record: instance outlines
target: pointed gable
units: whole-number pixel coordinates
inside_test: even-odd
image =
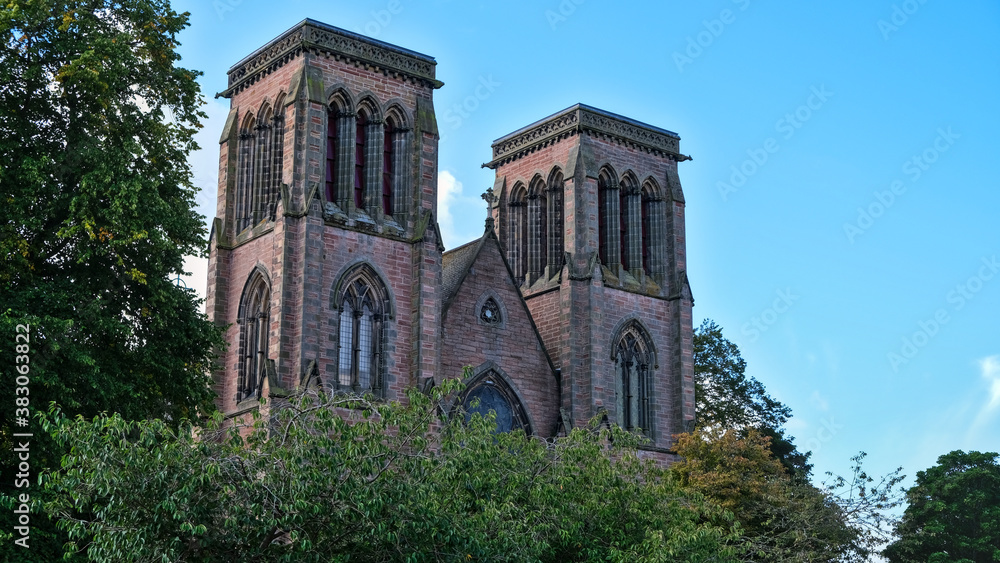
[[[483,375],[494,374],[502,377],[527,414],[532,431],[539,436],[554,435],[559,413],[559,390],[554,368],[531,316],[512,275],[491,225],[483,237],[444,254],[442,269],[443,288],[442,341],[442,377],[460,377],[465,366],[472,366],[474,375],[466,384],[475,384]]]

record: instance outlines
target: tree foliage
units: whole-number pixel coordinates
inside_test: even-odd
[[[746,555],[744,561],[835,561],[848,558],[853,547],[854,532],[845,521],[840,507],[820,490],[807,483],[792,478],[770,452],[769,439],[750,429],[742,438],[732,429],[721,435],[700,431],[680,436],[676,447],[683,460],[671,466],[671,470],[680,480],[682,485],[704,495],[710,500],[733,513],[743,532],[740,548]]]
[[[924,471],[918,471],[915,485],[908,492],[908,506],[896,528],[897,540],[886,548],[883,554],[891,563],[990,563],[1000,561],[1000,453],[989,453],[953,451],[939,457],[936,465]]]
[[[745,373],[746,365],[737,346],[723,336],[721,327],[707,319],[696,331],[694,349],[698,427],[695,433],[678,436],[677,452],[685,458],[671,469],[685,485],[733,513],[745,532],[743,544],[750,556],[772,561],[866,561],[889,541],[892,523],[891,510],[901,504],[901,468],[876,479],[862,469],[863,452],[854,458],[849,479],[828,473],[828,480],[819,487],[810,482],[809,452],[801,453],[782,427],[791,415],[791,409],[769,396],[761,383]]]
[[[706,318],[695,331],[694,343],[695,396],[698,425],[702,427],[718,427],[724,429],[763,428],[780,428],[791,415],[790,408],[768,395],[762,383],[745,374],[746,364],[736,344],[725,338],[720,327],[712,320]]]
[[[184,255],[204,255],[206,231],[203,218],[194,211],[195,190],[186,158],[197,147],[192,139],[202,117],[197,73],[177,66],[176,36],[187,24],[187,14],[175,14],[165,0],[27,2],[12,0],[0,8],[0,157],[5,164],[0,173],[4,203],[0,231],[0,310],[5,334],[13,334],[14,323],[30,323],[32,330],[32,397],[37,405],[54,399],[70,412],[93,415],[108,409],[129,418],[166,415],[177,421],[210,399],[206,371],[212,346],[222,341],[201,312],[193,293],[176,287],[170,278],[181,272]],[[11,405],[2,405],[6,416]]]
[[[812,467],[808,462],[809,454],[799,452],[790,436],[786,436],[783,425],[791,416],[791,409],[768,394],[762,383],[745,373],[746,364],[736,344],[725,338],[721,327],[708,318],[694,332],[694,361],[697,426],[703,429],[710,429],[720,433],[732,430],[742,433],[753,430],[770,438],[769,445],[772,454],[785,466],[786,470],[802,479],[807,479]]]
[[[899,485],[905,478],[900,467],[885,475],[876,477],[870,475],[863,469],[863,461],[867,455],[864,451],[851,458],[852,465],[849,479],[826,471],[827,479],[821,486],[831,500],[838,506],[844,521],[853,531],[853,553],[863,561],[867,561],[890,541],[892,534],[892,528],[897,520],[892,515],[894,510],[903,504],[903,490]]]
[[[84,550],[94,561],[702,561],[734,561],[734,533],[721,511],[680,488],[668,472],[636,457],[637,437],[614,427],[579,429],[552,443],[518,433],[495,434],[492,418],[449,416],[458,385],[448,381],[429,396],[411,390],[405,403],[371,401],[362,397],[307,392],[246,423],[221,429],[221,418],[199,433],[175,430],[161,421],[129,422],[116,415],[69,419],[56,410],[45,417],[46,426],[59,441],[75,446],[61,468],[44,479],[54,499],[44,504],[44,511],[60,519],[74,541],[69,550]]]
[[[12,353],[15,324],[30,325],[30,397],[32,406],[40,408],[55,400],[70,414],[95,415],[104,411],[120,412],[127,420],[158,416],[177,423],[200,408],[212,408],[208,372],[212,348],[223,344],[219,332],[203,315],[194,293],[173,285],[185,255],[204,254],[206,233],[203,218],[194,212],[195,192],[186,158],[196,147],[192,137],[203,117],[196,72],[178,66],[177,35],[187,24],[187,14],[174,13],[166,0],[72,0],[42,1],[10,0],[0,6],[0,195],[0,328]],[[0,473],[10,475],[14,400],[0,403]],[[30,454],[33,468],[58,465],[61,453],[42,437],[36,438]],[[13,377],[0,379],[0,396],[13,397]],[[41,556],[42,546],[33,541],[33,549],[18,556]],[[46,533],[34,522],[38,540]],[[3,530],[10,530],[5,513]]]

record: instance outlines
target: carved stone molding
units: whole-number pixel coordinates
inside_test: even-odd
[[[262,76],[275,70],[305,50],[328,53],[351,62],[371,65],[385,72],[416,80],[436,89],[443,84],[435,78],[436,62],[434,58],[310,19],[306,19],[301,22],[239,62],[229,70],[228,88],[216,96],[229,97],[252,84]]]
[[[584,132],[594,135],[603,136],[681,161],[690,158],[679,153],[679,136],[673,132],[648,125],[631,119],[582,104],[578,104],[501,138],[492,143],[493,159],[482,166],[492,169],[568,136]]]

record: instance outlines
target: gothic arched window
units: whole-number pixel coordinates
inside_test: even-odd
[[[255,129],[256,141],[256,146],[254,150],[254,159],[252,181],[249,206],[250,212],[250,224],[254,225],[263,219],[264,214],[263,203],[272,178],[270,173],[273,162],[271,154],[272,148],[272,112],[266,101],[260,111]]]
[[[352,179],[355,164],[354,151],[355,117],[349,95],[345,90],[339,89],[331,95],[327,112],[325,193],[327,201],[333,202],[346,212],[349,208],[353,184]]]
[[[408,130],[405,114],[399,106],[392,105],[386,110],[383,131],[382,168],[382,209],[385,216],[393,217],[398,221],[397,214],[405,212],[406,185],[405,184],[408,148]]]
[[[619,227],[620,231],[620,262],[625,270],[629,270],[633,268],[641,268],[641,221],[639,215],[641,214],[638,185],[631,173],[627,171],[621,180],[619,189],[620,213]]]
[[[390,121],[386,120],[383,140],[382,171],[382,209],[385,215],[389,216],[393,215],[393,188],[394,162],[393,129]]]
[[[257,116],[249,115],[244,118],[238,137],[236,196],[234,200],[235,229],[237,233],[264,220],[273,220],[278,198],[283,159],[284,119],[283,97],[279,95],[278,104],[273,111],[266,101],[260,109]]]
[[[563,176],[561,170],[557,169],[551,173],[547,186],[548,198],[548,234],[547,267],[549,276],[555,276],[562,268],[564,260],[564,252],[563,233],[564,229],[563,212]]]
[[[339,285],[335,306],[339,312],[338,333],[338,368],[337,387],[362,392],[370,391],[380,396],[383,388],[382,379],[384,361],[383,352],[385,323],[389,307],[388,294],[382,281],[370,266],[362,264],[347,272]]]
[[[236,194],[234,205],[234,226],[237,233],[251,225],[253,212],[253,198],[257,144],[256,139],[256,121],[253,115],[249,113],[244,120],[238,135],[238,144]]]
[[[366,114],[359,112],[356,119],[355,134],[354,177],[354,200],[356,208],[363,210],[365,209],[366,155],[367,132],[368,126],[368,118]]]
[[[502,313],[499,305],[493,297],[489,297],[483,304],[480,310],[479,316],[481,321],[489,325],[498,325],[503,323]]]
[[[612,357],[615,373],[615,384],[617,415],[618,424],[629,431],[639,429],[648,434],[650,426],[650,410],[649,397],[652,378],[651,374],[654,364],[654,356],[650,338],[647,333],[637,321],[631,321],[620,330],[612,342]]]
[[[496,431],[501,433],[521,430],[530,434],[531,430],[525,410],[514,392],[502,377],[491,369],[473,382],[467,389],[461,402],[461,411],[467,421],[477,414],[485,417],[492,413],[495,415]]]
[[[643,268],[646,274],[652,276],[658,276],[662,273],[663,233],[665,229],[662,202],[656,185],[653,179],[649,177],[643,185],[641,193],[641,235]]]
[[[280,198],[280,187],[282,178],[283,164],[284,135],[285,113],[284,95],[279,95],[277,99],[272,120],[270,144],[270,157],[271,161],[270,172],[265,180],[261,205],[262,212],[265,217],[274,221],[277,203]]]
[[[523,184],[518,183],[513,189],[509,205],[510,210],[509,214],[508,245],[508,261],[515,277],[518,282],[522,282],[527,271],[527,253],[528,249],[527,240],[527,191]]]
[[[331,108],[327,116],[326,153],[326,174],[325,191],[327,201],[341,203],[337,191],[337,180],[339,153],[340,144],[338,138],[338,123],[341,118],[335,109]]]
[[[270,319],[270,289],[268,280],[262,272],[258,270],[252,274],[244,289],[239,308],[238,321],[240,328],[240,342],[238,364],[237,401],[256,396],[260,398],[261,386],[266,374],[268,363],[268,338]]]
[[[620,255],[619,230],[619,186],[613,171],[605,167],[600,170],[598,178],[598,218],[599,256],[603,265],[609,268],[616,269],[620,262],[619,253]]]
[[[547,237],[546,220],[548,211],[545,184],[540,176],[536,176],[533,180],[528,195],[528,273],[532,283],[541,277],[547,262]]]

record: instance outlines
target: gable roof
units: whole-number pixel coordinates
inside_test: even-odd
[[[443,301],[441,320],[443,320],[459,291],[471,268],[477,261],[484,247],[488,244],[493,245],[502,262],[507,273],[507,282],[511,283],[517,296],[517,301],[532,327],[532,331],[554,376],[559,384],[560,377],[551,358],[525,300],[519,289],[510,266],[497,238],[494,227],[494,221],[491,216],[486,222],[485,233],[478,239],[472,241],[442,254],[442,275]]]
[[[485,233],[484,236],[442,254],[442,276],[443,302],[443,311],[446,312],[450,305],[452,300],[457,293],[470,268],[477,258],[486,238]]]

